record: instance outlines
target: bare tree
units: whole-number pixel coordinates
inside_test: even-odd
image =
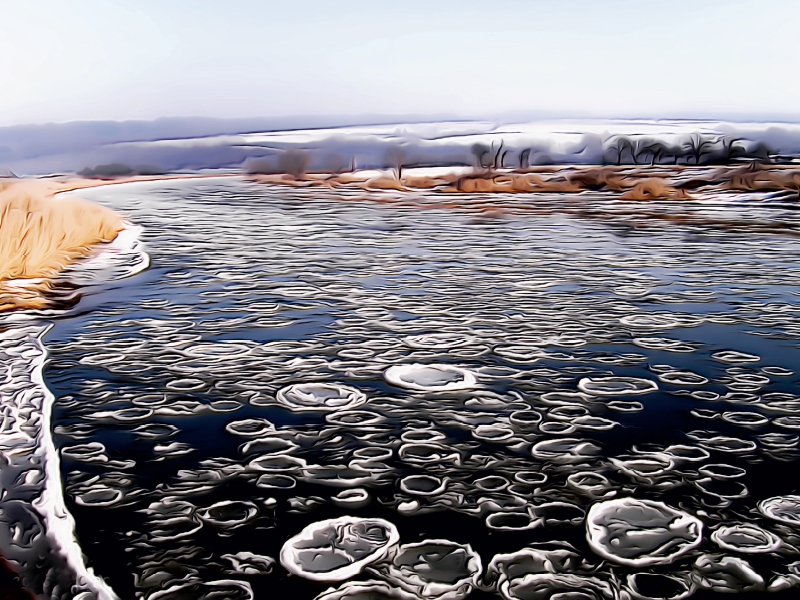
[[[494,142],[491,143],[491,146],[493,154],[491,165],[491,170],[495,170],[498,168],[503,168],[506,155],[507,151],[503,152],[504,141],[501,139],[497,150],[494,150]]]
[[[530,164],[530,157],[531,149],[527,148],[522,151],[519,156],[519,166],[520,170],[524,170],[528,168]]]
[[[707,152],[707,147],[713,147],[716,139],[703,136],[703,135],[695,133],[690,135],[686,142],[683,143],[683,147],[687,149],[689,153],[689,155],[693,157],[696,165],[700,164],[700,160]]]
[[[479,170],[488,167],[488,164],[484,164],[484,157],[490,153],[490,148],[482,143],[475,143],[471,148],[471,152],[475,157],[475,168]]]
[[[625,136],[620,135],[615,137],[613,142],[608,149],[612,157],[616,156],[616,158],[610,161],[613,162],[618,166],[622,165],[624,160],[624,156],[627,151],[631,158],[631,162],[636,163],[636,160],[634,154],[635,150],[633,142]]]
[[[402,175],[402,171],[406,157],[406,153],[404,147],[397,145],[393,145],[386,150],[384,157],[384,163],[394,170],[396,179],[401,181]]]

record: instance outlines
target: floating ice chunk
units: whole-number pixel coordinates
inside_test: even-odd
[[[718,498],[729,499],[742,498],[748,496],[749,492],[745,485],[735,480],[714,478],[710,477],[704,477],[699,479],[691,481],[693,485],[705,493]]]
[[[110,460],[105,453],[106,449],[102,443],[98,442],[88,442],[90,443],[64,447],[61,452],[63,456],[78,461],[92,463],[106,463]]]
[[[533,290],[544,289],[560,283],[562,282],[556,280],[552,280],[533,279],[525,281],[519,281],[513,282],[513,286],[519,287],[526,290]]]
[[[450,349],[468,345],[474,341],[474,338],[455,333],[439,333],[435,334],[427,334],[404,337],[404,343],[412,348],[419,349]]]
[[[763,425],[768,423],[769,419],[765,416],[759,413],[751,412],[727,411],[722,413],[722,420],[732,424],[753,427]]]
[[[504,477],[494,475],[490,475],[475,480],[474,485],[481,490],[490,492],[499,491],[506,488],[510,484],[509,480]]]
[[[638,567],[671,563],[679,556],[699,545],[702,540],[702,522],[690,514],[672,508],[660,502],[630,498],[622,498],[603,501],[592,505],[587,516],[587,539],[592,550],[604,558],[629,566]]]
[[[749,563],[737,557],[718,555],[706,554],[697,558],[693,566],[694,571],[693,577],[698,587],[724,593],[737,593],[764,590],[764,579],[752,568]]]
[[[521,410],[513,412],[509,416],[509,422],[514,426],[520,429],[525,430],[534,429],[542,420],[542,414],[533,410]]]
[[[700,445],[707,449],[730,453],[744,453],[756,450],[757,444],[751,440],[745,440],[733,437],[717,435],[709,437],[699,441]]]
[[[196,357],[207,358],[226,359],[243,356],[252,350],[246,345],[228,342],[219,342],[217,343],[203,343],[188,347],[182,352],[187,355]]]
[[[546,482],[548,478],[547,474],[537,471],[519,471],[514,474],[514,480],[524,485],[540,485]]]
[[[543,434],[567,435],[575,432],[577,428],[574,424],[567,421],[542,421],[539,425],[539,429]]]
[[[327,465],[311,465],[303,469],[304,480],[308,482],[339,487],[348,487],[363,485],[378,479],[378,474],[364,469],[353,469],[340,465],[325,464]]]
[[[639,402],[635,401],[611,401],[606,404],[607,408],[620,412],[626,413],[641,412],[644,408],[643,404]]]
[[[393,450],[390,448],[371,446],[359,448],[352,452],[354,457],[365,461],[381,461],[390,458],[393,454]]]
[[[800,436],[780,433],[768,433],[757,436],[759,440],[765,447],[783,450],[797,446],[800,441]]]
[[[90,414],[85,418],[92,420],[104,420],[109,419],[124,422],[132,422],[144,420],[152,416],[155,412],[151,409],[140,407],[133,407],[114,411],[98,411]]]
[[[559,439],[544,440],[537,443],[532,447],[531,452],[533,457],[558,463],[573,463],[588,459],[597,454],[601,450],[598,446],[586,440],[574,438],[563,438]]]
[[[414,429],[401,433],[401,441],[408,443],[422,443],[435,442],[441,440],[446,439],[446,435],[443,432],[432,429]]]
[[[179,392],[184,392],[197,391],[202,389],[207,386],[204,381],[194,378],[184,378],[170,381],[166,383],[167,389]]]
[[[538,528],[541,524],[531,517],[530,513],[524,512],[515,512],[498,512],[489,514],[485,522],[488,529],[495,531],[523,531]]]
[[[758,510],[767,517],[785,524],[800,527],[800,496],[794,495],[788,495],[769,498],[758,503]]]
[[[362,427],[368,425],[373,425],[385,421],[386,417],[378,413],[366,410],[342,410],[336,412],[327,414],[325,417],[326,422],[337,425],[355,427]]]
[[[764,366],[760,370],[768,375],[775,376],[790,376],[794,374],[794,371],[777,366]]]
[[[631,457],[624,459],[609,458],[609,461],[621,471],[632,478],[641,479],[647,479],[664,475],[674,468],[674,462],[670,457],[663,453],[651,453],[644,455]]]
[[[433,463],[439,464],[444,463],[452,463],[457,465],[461,465],[461,456],[459,450],[440,444],[431,444],[413,443],[411,444],[402,444],[398,450],[398,455],[400,459],[411,464],[426,465]]]
[[[462,545],[446,540],[435,539],[401,546],[389,562],[377,568],[388,581],[413,594],[417,597],[433,600],[461,600],[467,596],[477,584],[482,569],[480,557],[469,545]]]
[[[330,411],[354,408],[363,404],[367,401],[366,395],[357,389],[334,383],[311,382],[307,383],[293,384],[278,391],[276,398],[279,404],[288,409],[295,412],[308,411]]]
[[[416,363],[404,365],[395,365],[386,370],[384,374],[386,381],[393,385],[400,387],[417,391],[436,392],[463,390],[475,387],[477,380],[473,373],[461,368],[445,364],[423,364]]]
[[[470,429],[471,435],[478,440],[490,442],[506,442],[514,436],[515,432],[508,425],[500,424],[482,424]]]
[[[280,555],[280,562],[290,573],[316,581],[341,581],[357,575],[368,565],[384,558],[399,541],[399,535],[395,525],[382,519],[367,519],[347,516],[313,523],[291,538],[283,545]]]
[[[89,490],[75,497],[75,502],[81,506],[98,507],[109,507],[121,501],[123,497],[123,493],[121,490],[97,484]]]
[[[240,447],[240,451],[245,455],[256,453],[267,455],[271,455],[288,454],[299,448],[298,444],[286,439],[275,437],[268,437],[264,438],[258,438],[247,442]]]
[[[631,285],[624,285],[612,289],[612,292],[617,295],[625,297],[632,297],[632,298],[645,296],[651,292],[653,288]]]
[[[230,529],[241,527],[256,517],[259,511],[256,505],[248,501],[222,501],[203,509],[197,510],[197,515],[202,521],[221,528]]]
[[[252,460],[249,464],[249,468],[257,471],[278,472],[293,472],[307,467],[307,460],[289,455],[265,455]]]
[[[719,362],[731,364],[757,362],[762,358],[758,356],[732,350],[726,350],[713,353],[711,354],[711,358]]]
[[[583,522],[585,515],[584,510],[578,506],[567,502],[554,501],[545,503],[530,507],[528,511],[531,517],[538,526],[547,527],[554,527],[568,525],[579,525]]]
[[[363,488],[353,488],[351,489],[346,489],[331,497],[332,502],[338,506],[345,507],[350,507],[357,508],[362,507],[368,504],[370,499],[368,491]]]
[[[707,477],[714,479],[733,479],[741,477],[746,474],[746,470],[742,468],[730,465],[712,463],[701,466],[698,470],[699,473]]]
[[[567,485],[580,492],[593,497],[611,496],[615,494],[616,490],[611,489],[613,484],[602,474],[589,471],[584,472],[578,472],[570,474],[567,478]]]
[[[586,415],[575,418],[572,422],[578,429],[597,431],[608,431],[621,424],[619,422],[593,415]]]
[[[609,377],[587,378],[581,379],[578,384],[579,389],[583,392],[597,396],[608,396],[637,395],[649,393],[658,390],[657,384],[651,380],[631,377],[621,377],[611,376]]]
[[[656,337],[639,337],[632,340],[633,344],[646,349],[667,351],[674,352],[693,352],[696,348],[688,343],[673,339]]]
[[[783,543],[776,535],[753,524],[746,523],[720,527],[711,534],[711,539],[723,549],[744,553],[765,553],[774,551]]]
[[[800,429],[800,416],[794,415],[786,415],[774,419],[774,424],[784,428],[791,429]]]
[[[671,371],[659,374],[658,379],[663,382],[673,385],[702,385],[708,383],[708,379],[701,375],[688,371]]]
[[[661,314],[649,313],[643,314],[636,314],[622,317],[618,320],[623,324],[631,327],[651,329],[667,329],[677,327],[681,325],[681,321],[674,316]]]
[[[275,432],[275,425],[268,420],[263,418],[251,418],[247,419],[233,421],[227,424],[225,428],[231,434],[244,437],[257,437],[265,434]]]
[[[432,476],[424,475],[407,476],[400,480],[399,485],[402,490],[407,493],[416,495],[431,496],[441,493],[446,489],[448,480]]]
[[[524,364],[534,362],[546,355],[539,346],[529,345],[513,344],[500,346],[493,348],[494,353],[510,362]]]
[[[297,482],[294,478],[286,475],[274,474],[265,474],[260,476],[256,481],[256,486],[260,488],[271,489],[291,489],[295,487]]]
[[[232,564],[232,570],[234,573],[248,575],[260,575],[269,574],[272,570],[276,562],[274,558],[264,555],[255,554],[250,552],[243,551],[232,554],[223,554],[221,558],[228,561]]]
[[[700,462],[710,457],[710,453],[708,451],[702,448],[689,445],[683,445],[677,444],[668,446],[663,453],[675,460],[675,461],[694,462]]]
[[[615,589],[606,581],[589,571],[589,565],[585,563],[575,549],[564,543],[551,543],[544,545],[539,545],[512,553],[495,555],[488,566],[484,580],[484,586],[496,589],[505,600],[537,600],[542,599],[609,600],[619,598]]]

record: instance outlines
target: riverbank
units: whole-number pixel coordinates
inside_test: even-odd
[[[709,193],[722,194],[755,192],[781,195],[787,198],[800,198],[800,166],[751,163],[720,166],[701,165],[603,166],[567,165],[542,166],[523,169],[468,169],[460,168],[368,170],[349,173],[312,173],[295,176],[276,174],[249,174],[253,181],[297,187],[356,188],[367,190],[419,191],[425,190],[450,194],[478,194],[499,193],[514,194],[607,192],[622,200],[644,201],[651,200],[691,200]]]

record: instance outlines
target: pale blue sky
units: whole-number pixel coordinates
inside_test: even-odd
[[[81,119],[145,119],[167,116],[251,117],[308,114],[442,114],[490,117],[514,111],[539,111],[554,115],[800,118],[800,49],[796,29],[800,19],[799,0],[588,1],[584,0],[404,1],[300,1],[0,0],[3,28],[0,37],[0,125]]]

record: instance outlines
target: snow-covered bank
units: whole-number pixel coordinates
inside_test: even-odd
[[[55,398],[45,384],[43,371],[47,360],[47,351],[42,340],[53,324],[45,319],[60,313],[53,310],[43,311],[15,311],[4,316],[0,322],[0,363],[4,368],[0,388],[0,475],[3,493],[0,501],[0,553],[19,574],[24,588],[40,598],[103,600],[117,598],[112,589],[85,562],[75,531],[75,523],[65,504],[58,455],[52,436],[52,409]],[[148,267],[150,261],[139,240],[142,228],[127,223],[114,241],[94,248],[86,259],[79,261],[58,277],[83,288],[134,275]]]

